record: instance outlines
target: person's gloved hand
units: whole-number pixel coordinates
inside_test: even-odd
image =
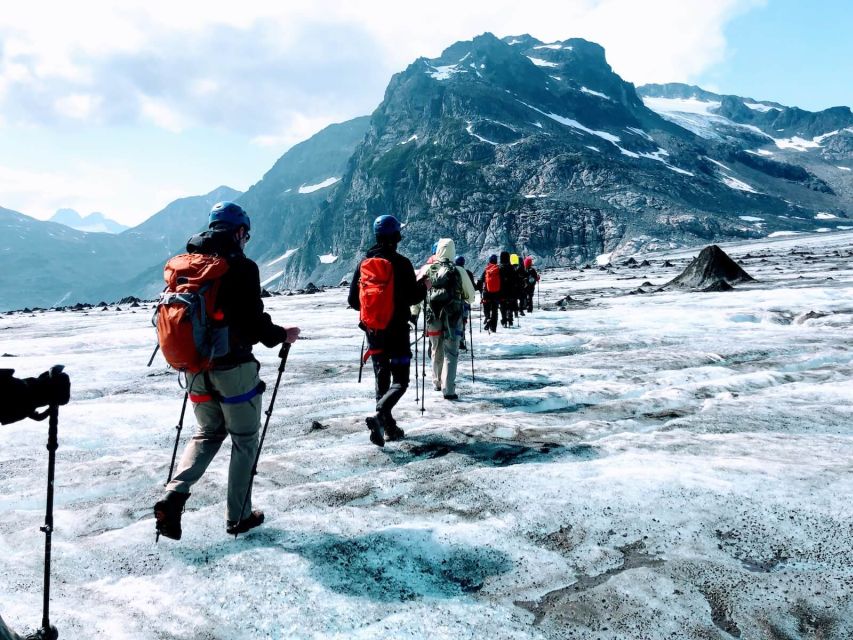
[[[286,336],[284,342],[291,344],[295,343],[299,336],[302,331],[297,327],[285,327]]]
[[[33,398],[37,407],[47,405],[64,405],[68,403],[70,398],[70,380],[68,375],[63,372],[45,372],[33,380],[32,387]]]

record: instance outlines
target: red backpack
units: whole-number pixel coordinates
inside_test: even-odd
[[[360,322],[369,330],[383,330],[387,328],[394,314],[394,271],[392,263],[384,258],[375,257],[364,259],[360,266],[359,296],[360,310]]]
[[[228,327],[223,323],[224,315],[215,305],[222,278],[229,268],[225,259],[216,256],[203,254],[182,254],[169,259],[164,269],[165,291],[161,294],[155,313],[155,319],[160,349],[169,365],[178,370],[196,373],[212,368],[214,358],[226,355],[229,350]]]
[[[500,292],[501,284],[499,269],[498,265],[490,263],[487,266],[485,270],[485,290],[489,293],[496,293]]]

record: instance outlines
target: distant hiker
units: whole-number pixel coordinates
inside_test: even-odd
[[[432,245],[431,251],[432,251],[431,255],[427,258],[426,264],[432,264],[436,259],[437,242]]]
[[[525,304],[526,286],[525,284],[526,278],[523,265],[518,254],[510,254],[510,262],[516,274],[516,297],[513,306],[513,312],[516,317],[525,315]]]
[[[514,314],[517,302],[518,279],[517,274],[510,261],[510,254],[506,251],[501,251],[499,258],[500,290],[500,303],[501,325],[504,327],[510,327],[514,325]]]
[[[484,328],[490,332],[496,332],[498,320],[498,314],[501,296],[501,282],[497,255],[493,254],[488,258],[488,263],[478,284],[481,292],[481,299],[484,317]]]
[[[252,468],[258,448],[262,398],[265,386],[259,377],[260,364],[253,355],[252,347],[259,342],[268,347],[295,342],[301,331],[296,327],[282,327],[273,323],[262,302],[258,266],[243,253],[250,236],[250,218],[240,206],[231,202],[219,202],[212,207],[209,217],[209,230],[191,237],[187,244],[187,253],[171,259],[165,268],[167,282],[173,279],[180,284],[195,281],[203,283],[199,291],[206,291],[203,304],[212,320],[209,330],[222,336],[221,350],[208,360],[180,366],[181,354],[196,354],[192,332],[183,334],[177,332],[182,323],[169,324],[170,314],[181,314],[180,299],[171,298],[173,304],[166,304],[163,296],[158,309],[158,337],[163,354],[172,366],[183,369],[198,428],[184,451],[175,474],[166,487],[166,495],[153,506],[158,534],[178,541],[182,535],[181,516],[192,487],[202,476],[228,435],[232,442],[228,482],[226,532],[233,535],[250,530],[264,522],[264,512],[251,509]]]
[[[0,369],[0,423],[9,424],[30,417],[40,418],[34,414],[37,408],[48,405],[55,406],[67,404],[70,398],[70,381],[67,374],[54,370],[43,373],[37,378],[18,379],[13,376],[14,369]],[[23,637],[11,630],[0,616],[0,640],[53,640],[59,636],[55,627],[43,622],[48,628],[43,627],[34,633]]]
[[[529,256],[524,258],[523,264],[524,268],[523,272],[524,276],[523,284],[525,293],[523,302],[524,302],[523,308],[526,308],[528,313],[532,313],[533,309],[533,300],[537,285],[540,280],[540,277],[537,271],[533,266],[533,258]]]
[[[465,338],[467,326],[470,319],[472,306],[470,302],[464,302],[464,309],[462,333],[459,344],[459,351],[467,351],[467,346]],[[458,266],[463,268],[468,275],[471,282],[475,284],[476,280],[472,272],[465,267],[466,260],[464,256],[458,255],[455,259],[454,263]],[[475,292],[476,290],[476,283],[475,286]]]
[[[392,414],[392,410],[405,393],[409,383],[412,353],[409,340],[410,306],[422,302],[429,286],[429,279],[416,280],[415,271],[410,261],[395,250],[402,237],[400,221],[392,215],[381,215],[372,224],[377,243],[370,248],[356,269],[351,282],[348,299],[349,305],[360,312],[359,326],[366,334],[368,349],[363,356],[364,360],[371,357],[375,376],[376,414],[366,418],[372,444],[383,447],[386,439],[392,441],[401,439],[405,436]]]
[[[474,285],[465,269],[454,264],[455,245],[452,239],[444,238],[438,241],[435,263],[430,264],[427,272],[432,286],[427,296],[427,302],[425,306],[427,321],[427,334],[430,338],[433,370],[433,383],[435,390],[441,390],[446,400],[457,400],[458,396],[455,391],[455,382],[459,349],[459,339],[462,335],[464,304],[473,302],[475,295]]]

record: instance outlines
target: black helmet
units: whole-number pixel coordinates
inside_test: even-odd
[[[236,229],[240,226],[245,226],[249,231],[251,228],[250,219],[246,212],[237,204],[229,201],[224,201],[215,204],[211,209],[209,216],[209,228],[213,228],[217,226],[224,226],[231,227]]]

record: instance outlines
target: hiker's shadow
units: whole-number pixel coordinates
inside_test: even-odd
[[[452,454],[464,455],[479,465],[499,467],[519,464],[548,462],[560,458],[569,457],[578,461],[590,460],[599,456],[594,446],[584,444],[578,444],[567,446],[551,442],[537,442],[521,443],[502,440],[475,439],[459,433],[452,434],[434,434],[422,435],[406,438],[399,447],[386,447],[383,451],[394,464],[402,465],[421,460],[440,458]]]
[[[188,564],[204,564],[223,560],[230,561],[229,557],[257,550],[266,550],[297,554],[310,562],[310,574],[319,583],[336,593],[386,602],[400,602],[425,597],[450,598],[479,591],[488,577],[508,572],[512,566],[511,558],[502,552],[488,547],[446,542],[427,529],[391,528],[351,537],[321,532],[294,532],[271,528],[261,528],[235,541],[229,540],[211,548],[186,552],[181,555]]]

